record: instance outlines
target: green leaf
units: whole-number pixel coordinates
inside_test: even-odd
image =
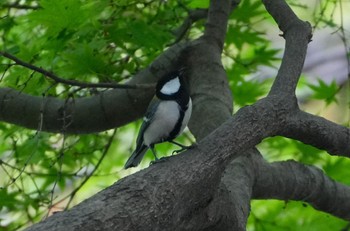
[[[231,25],[228,30],[227,33],[227,42],[232,43],[239,49],[243,49],[242,48],[244,44],[248,44],[256,46],[258,44],[266,44],[267,40],[263,37],[263,33],[261,32],[251,30],[251,28],[250,27],[235,23],[231,23]]]
[[[208,8],[209,6],[209,0],[192,0],[186,5],[190,8]]]
[[[260,1],[246,0],[242,0],[237,9],[234,10],[230,17],[230,18],[235,19],[241,21],[239,22],[249,23],[257,17],[262,17],[266,12],[263,7],[263,5]]]
[[[70,31],[75,31],[87,18],[86,12],[82,6],[82,2],[79,0],[63,0],[59,1],[53,0],[41,0],[40,3],[41,9],[33,12],[29,17],[32,23],[36,23],[40,22],[40,24],[45,26],[47,30],[47,35],[56,37],[69,36]]]
[[[323,170],[330,176],[335,180],[341,182],[345,184],[350,185],[350,181],[349,172],[347,171],[341,171],[342,169],[346,170],[350,169],[350,161],[348,158],[342,157],[331,157],[331,159],[330,157],[325,165],[324,164]]]
[[[339,218],[334,217],[328,214],[316,210],[307,204],[299,202],[289,201],[286,203],[282,201],[272,200],[266,200],[262,201],[254,201],[250,204],[252,205],[248,228],[247,230],[282,230],[280,231],[287,230],[309,231],[320,230],[342,230],[347,224],[347,222]]]
[[[17,156],[19,162],[21,163],[34,164],[38,164],[42,161],[46,151],[51,149],[49,145],[47,144],[47,140],[43,137],[37,135],[33,137],[26,138],[22,144],[18,144],[16,150],[16,158]]]
[[[314,164],[314,165],[318,164],[323,165],[324,163],[324,158],[320,158],[322,157],[322,154],[326,154],[322,151],[310,145],[308,145],[298,141],[292,140],[292,142],[295,146],[297,150],[299,158],[297,159],[300,161],[306,164]]]
[[[0,19],[0,31],[3,30],[4,32],[8,32],[12,27],[16,25],[16,23],[13,17],[7,16]]]
[[[155,24],[149,24],[148,22],[141,20],[133,20],[126,23],[116,23],[113,27],[109,28],[110,35],[114,42],[120,46],[125,48],[129,47],[129,43],[135,44],[148,50],[159,49],[164,47],[165,43],[169,41],[171,37],[171,34],[163,29],[164,28]]]
[[[267,93],[267,89],[268,88],[264,87],[264,82],[255,80],[245,81],[244,79],[243,81],[233,82],[232,90],[233,92],[235,104],[236,103],[239,105],[244,106],[248,104],[251,104],[255,102],[261,97]]]
[[[336,95],[340,89],[334,79],[330,84],[326,84],[323,80],[319,79],[318,81],[318,85],[314,85],[310,84],[308,85],[314,92],[314,93],[313,97],[316,99],[325,100],[327,104],[328,105],[333,102],[337,103]]]
[[[0,212],[3,208],[14,209],[16,208],[18,204],[18,200],[15,198],[20,194],[17,192],[8,192],[10,191],[6,188],[0,188]]]
[[[62,68],[66,72],[71,74],[67,76],[72,79],[76,79],[75,75],[76,76],[87,75],[91,74],[95,75],[99,73],[103,73],[106,67],[104,60],[104,58],[99,52],[101,44],[98,45],[93,43],[87,43],[77,44],[75,48],[70,51],[68,51],[64,54],[62,54],[63,59],[66,61],[66,65]]]

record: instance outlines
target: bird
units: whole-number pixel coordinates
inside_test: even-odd
[[[146,152],[149,148],[153,152],[156,162],[158,159],[154,146],[159,143],[166,142],[170,142],[180,146],[183,149],[188,147],[174,141],[174,138],[181,134],[187,125],[191,116],[192,110],[192,101],[190,97],[189,90],[184,78],[185,72],[183,68],[173,71],[165,75],[157,82],[154,96],[147,109],[136,140],[136,148],[127,161],[124,167],[125,169],[138,166]]]

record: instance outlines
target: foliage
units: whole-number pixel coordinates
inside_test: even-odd
[[[347,222],[338,218],[333,217],[325,213],[316,211],[310,206],[304,203],[290,201],[286,202],[273,200],[267,201],[253,201],[252,206],[252,210],[247,229],[248,231],[252,230],[257,231],[271,230],[278,231],[286,231],[301,230],[305,231],[322,230],[346,230],[343,228],[347,227]],[[291,220],[294,220],[293,225],[291,225]]]
[[[209,1],[188,0],[172,1],[81,0],[26,0],[20,1],[0,0],[0,50],[5,50],[27,62],[50,71],[63,78],[91,82],[119,82],[125,80],[150,63],[176,39],[173,32],[184,20],[189,10],[199,7],[207,7]],[[139,121],[119,129],[90,135],[49,134],[41,131],[32,131],[9,124],[0,124],[0,175],[0,230],[12,230],[24,227],[38,221],[54,211],[66,209],[110,185],[120,178],[136,170],[121,170],[134,145]],[[276,70],[280,61],[281,50],[272,46],[268,33],[278,33],[276,26],[264,9],[259,1],[244,0],[230,17],[223,57],[223,61],[234,97],[236,107],[241,107],[255,102],[266,95],[271,85],[271,78],[260,78],[260,68],[266,66]],[[297,202],[288,202],[285,206],[278,202],[268,203],[260,201],[253,203],[253,210],[248,226],[249,230],[293,230],[296,224],[307,224],[298,226],[298,230],[310,230],[313,226],[320,230],[339,229],[344,226],[344,221],[331,217],[327,217],[327,225],[319,222],[325,215]],[[291,158],[320,167],[328,174],[337,180],[350,184],[346,171],[350,164],[346,159],[331,157],[319,150],[292,140],[277,137],[266,140],[258,147],[270,162]],[[61,98],[89,96],[97,92],[56,83],[41,74],[13,64],[7,59],[0,57],[0,86],[14,88],[30,94],[46,97],[50,95]],[[325,101],[327,105],[337,102],[339,85],[334,81],[329,85],[320,80],[318,85],[309,84],[306,79],[306,84],[299,85],[299,89],[311,88],[313,93],[303,100],[317,99]],[[338,25],[326,10],[336,6],[329,1],[321,1],[314,11],[321,13],[314,16],[313,21],[318,27]],[[203,27],[199,21],[193,25],[186,38],[197,37]],[[169,155],[174,148],[170,143],[157,146],[158,152]],[[147,166],[153,155],[146,156],[141,167]],[[187,133],[181,141],[190,142],[191,138]],[[305,5],[299,5],[293,1],[296,9],[305,9]]]
[[[314,94],[314,98],[324,100],[327,104],[328,105],[333,102],[337,103],[337,99],[335,98],[336,94],[339,90],[339,88],[335,81],[334,80],[328,85],[323,81],[322,80],[318,80],[318,85],[319,86],[310,84],[310,88],[315,92]]]

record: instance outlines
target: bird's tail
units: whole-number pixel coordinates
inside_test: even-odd
[[[125,169],[132,167],[136,167],[141,161],[143,157],[148,149],[148,146],[144,145],[141,145],[140,147],[135,150],[127,161],[125,165],[124,166]]]

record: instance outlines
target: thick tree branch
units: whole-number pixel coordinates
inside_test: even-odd
[[[233,206],[233,215],[231,219],[234,220],[234,225],[231,230],[240,231],[246,231],[246,225],[250,211],[250,203],[252,195],[252,190],[254,182],[254,175],[255,171],[252,164],[253,161],[252,158],[257,150],[251,148],[242,155],[230,162],[230,163],[226,168],[221,181],[227,188],[230,195],[230,199]]]
[[[282,129],[280,135],[295,139],[311,145],[320,149],[326,150],[328,152],[333,155],[336,155],[350,157],[350,129],[346,127],[336,124],[321,117],[316,116],[302,111],[298,111],[298,112],[289,117],[286,121],[286,127]]]
[[[205,28],[203,37],[210,43],[219,47],[220,49],[220,54],[223,47],[226,35],[227,27],[228,23],[229,15],[233,9],[237,6],[240,1],[238,0],[232,1],[226,0],[214,0],[210,1],[210,5],[208,13],[207,22]]]
[[[284,0],[262,0],[267,10],[277,23],[279,27],[283,32],[283,36],[286,40],[285,51],[278,73],[269,94],[286,94],[290,96],[295,96],[295,90],[303,67],[306,54],[307,46],[311,38],[311,27],[309,23],[300,20]]]
[[[239,222],[244,224],[249,214],[249,203],[251,199],[269,199],[292,200],[301,201],[309,203],[316,209],[326,212],[343,219],[350,220],[350,187],[334,181],[328,177],[319,168],[304,165],[292,160],[269,163],[265,161],[257,150],[253,149],[242,156],[232,161],[223,178],[228,186],[229,191],[235,199],[235,203],[243,209],[234,212],[238,217],[240,216]]]
[[[204,32],[204,37],[208,40],[210,40],[216,44],[220,50],[222,50],[226,35],[228,20],[229,15],[233,9],[237,8],[236,7],[240,2],[240,0],[223,1],[221,0],[212,0],[214,1],[210,1],[210,6],[208,14],[208,20],[207,18],[206,28]]]
[[[211,1],[204,35],[194,43],[188,55],[186,62],[191,71],[190,79],[191,95],[194,107],[193,106],[192,118],[189,124],[190,129],[198,141],[202,139],[224,122],[230,118],[232,114],[233,101],[226,74],[221,62],[221,56],[223,41],[225,40],[227,23],[229,15],[233,8],[230,0],[217,0]]]
[[[261,159],[255,159],[254,166],[256,179],[253,189],[253,198],[258,199],[269,199],[294,200],[302,201],[310,203],[315,208],[346,220],[350,221],[350,187],[334,181],[325,175],[321,170],[314,167],[301,164],[293,160],[278,162],[270,164]]]

